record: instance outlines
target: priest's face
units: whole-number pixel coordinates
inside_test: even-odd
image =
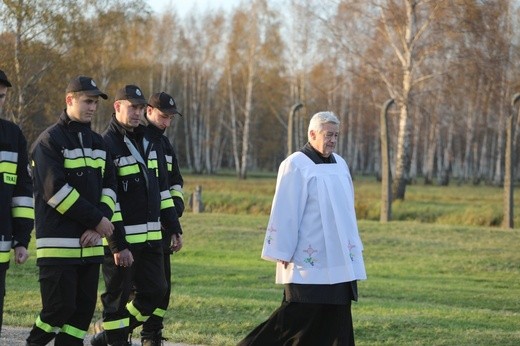
[[[310,143],[314,149],[318,151],[323,157],[328,157],[334,152],[339,134],[339,125],[331,123],[325,123],[320,131],[311,130]]]

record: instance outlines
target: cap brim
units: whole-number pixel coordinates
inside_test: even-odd
[[[131,104],[136,105],[146,105],[148,104],[146,100],[143,98],[144,99],[138,98],[134,98],[130,99],[127,99]]]
[[[153,108],[157,108],[159,110],[163,113],[170,115],[174,115],[179,114],[177,115],[183,116],[177,109],[172,107],[173,108],[160,108],[153,105],[149,103],[147,103],[147,105]]]
[[[1,79],[0,82],[0,84],[2,84],[6,86],[7,87],[12,87],[12,84],[6,79]]]
[[[171,115],[175,115],[177,114],[181,116],[183,115],[175,108],[171,108],[163,109],[158,108],[160,111],[166,114]]]
[[[106,100],[108,98],[107,94],[104,93],[99,90],[92,90],[88,91],[88,90],[86,91],[81,91],[86,94],[84,95],[95,96],[99,96],[104,99]]]

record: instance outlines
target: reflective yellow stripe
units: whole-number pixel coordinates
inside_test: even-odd
[[[165,316],[166,312],[166,310],[158,308],[156,308],[153,313],[153,315],[163,318]]]
[[[113,213],[115,211],[116,201],[117,199],[115,191],[109,188],[104,188],[103,187],[102,192],[101,202],[107,204]]]
[[[147,165],[149,169],[157,169],[158,167],[158,160],[156,159],[150,159],[149,161],[148,159]]]
[[[139,173],[140,171],[138,164],[133,164],[133,165],[121,167],[118,167],[117,175],[120,176],[120,177]]]
[[[69,195],[57,206],[56,210],[62,214],[63,214],[78,200],[80,196],[77,190],[73,189]]]
[[[174,205],[173,201],[170,194],[169,190],[165,190],[160,192],[161,199],[161,203],[160,206],[161,210],[173,207]]]
[[[64,248],[37,248],[37,258],[50,258],[48,257],[57,258],[79,258],[88,257],[103,256],[104,254],[102,245],[97,246],[82,248],[76,248],[72,249]]]
[[[141,322],[145,322],[148,318],[150,316],[146,316],[142,315],[140,311],[134,306],[132,301],[131,301],[126,304],[126,307],[130,314],[135,317],[137,321]]]
[[[15,218],[23,218],[34,219],[34,210],[33,208],[21,207],[14,207],[16,208],[12,208],[12,217]]]
[[[162,233],[159,229],[158,231],[149,231],[148,234],[148,239],[151,240],[161,240],[162,238]]]
[[[106,195],[102,195],[101,198],[101,202],[106,204],[113,212],[115,207],[115,202],[111,197]]]
[[[85,336],[87,333],[87,331],[79,329],[73,326],[66,324],[62,326],[61,331],[62,332],[69,335],[79,339],[83,340]]]
[[[101,168],[103,171],[105,167],[105,160],[104,160],[100,158],[94,159],[87,157],[79,157],[81,158],[69,159],[65,158],[64,161],[64,167],[68,169],[75,169],[77,168],[88,167],[96,169]]]
[[[173,167],[172,163],[167,163],[167,169],[170,173],[173,169]]]
[[[59,212],[63,214],[67,211],[80,196],[78,192],[73,187],[68,184],[66,184],[49,199],[47,203],[54,208]]]
[[[14,217],[34,219],[33,197],[25,196],[12,197],[11,204],[12,209],[11,212],[12,217]]]
[[[160,230],[158,231],[150,231],[144,234],[128,235],[125,236],[126,240],[130,243],[141,243],[145,242],[149,240],[161,240],[162,238],[162,234]]]
[[[17,169],[17,164],[9,162],[0,162],[0,173],[6,173],[15,174]]]
[[[182,199],[184,202],[184,196],[182,192],[174,189],[171,189],[170,192],[172,197],[178,197]]]
[[[0,263],[5,263],[9,262],[10,258],[10,250],[6,252],[0,252]]]
[[[120,211],[115,211],[111,219],[111,222],[115,222],[122,221],[122,215]]]
[[[46,323],[41,320],[40,316],[38,316],[35,322],[35,326],[39,328],[48,333],[58,333],[60,329],[59,327],[54,327]]]
[[[160,209],[162,210],[173,207],[174,205],[173,199],[169,198],[168,199],[162,200],[160,205]]]
[[[127,318],[129,317],[118,320],[110,321],[104,321],[103,324],[103,328],[106,330],[113,330],[122,329],[129,326],[129,320],[131,319]]]

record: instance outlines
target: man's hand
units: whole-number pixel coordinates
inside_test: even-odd
[[[182,234],[180,234],[174,233],[171,238],[171,244],[170,249],[172,252],[176,252],[180,251],[183,245]]]
[[[29,256],[29,254],[27,250],[24,246],[18,246],[14,248],[15,259],[15,263],[17,264],[21,264],[25,263]]]
[[[102,237],[104,237],[111,236],[113,232],[114,228],[113,224],[105,217],[103,217],[99,223],[95,228],[95,231]]]
[[[129,267],[132,265],[134,260],[131,252],[129,249],[125,249],[121,251],[113,254],[114,258],[114,261],[116,266]]]
[[[89,247],[97,245],[100,239],[101,239],[101,235],[97,232],[93,230],[87,230],[81,235],[80,240],[80,245],[83,247]]]

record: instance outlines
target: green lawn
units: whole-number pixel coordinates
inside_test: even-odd
[[[412,186],[407,190],[407,200],[395,206],[395,218],[405,220],[382,224],[369,218],[360,220],[359,227],[364,246],[368,280],[359,283],[360,300],[352,306],[357,345],[520,345],[520,233],[516,230],[505,230],[495,227],[467,225],[474,221],[447,225],[438,220],[441,216],[458,215],[454,219],[464,220],[463,215],[477,215],[496,208],[496,203],[501,201],[500,189],[489,187],[472,187],[464,186],[451,188]],[[166,316],[166,335],[170,341],[209,345],[234,345],[249,331],[265,319],[280,304],[282,288],[274,284],[274,264],[259,259],[273,189],[273,179],[261,177],[242,182],[227,178],[211,179],[187,176],[186,181],[187,192],[201,182],[206,205],[213,213],[193,214],[188,212],[182,218],[185,243],[183,250],[172,256],[173,288],[171,307]],[[33,243],[29,262],[22,266],[12,265],[8,273],[8,284],[4,318],[4,325],[30,326],[41,308]],[[370,181],[356,180],[356,195],[359,205],[377,209],[378,185]],[[227,211],[231,199],[235,205],[234,210],[226,212],[216,210],[215,205]],[[97,319],[101,307],[98,301]],[[250,200],[257,201],[256,209]],[[432,212],[437,218],[428,218]]]

